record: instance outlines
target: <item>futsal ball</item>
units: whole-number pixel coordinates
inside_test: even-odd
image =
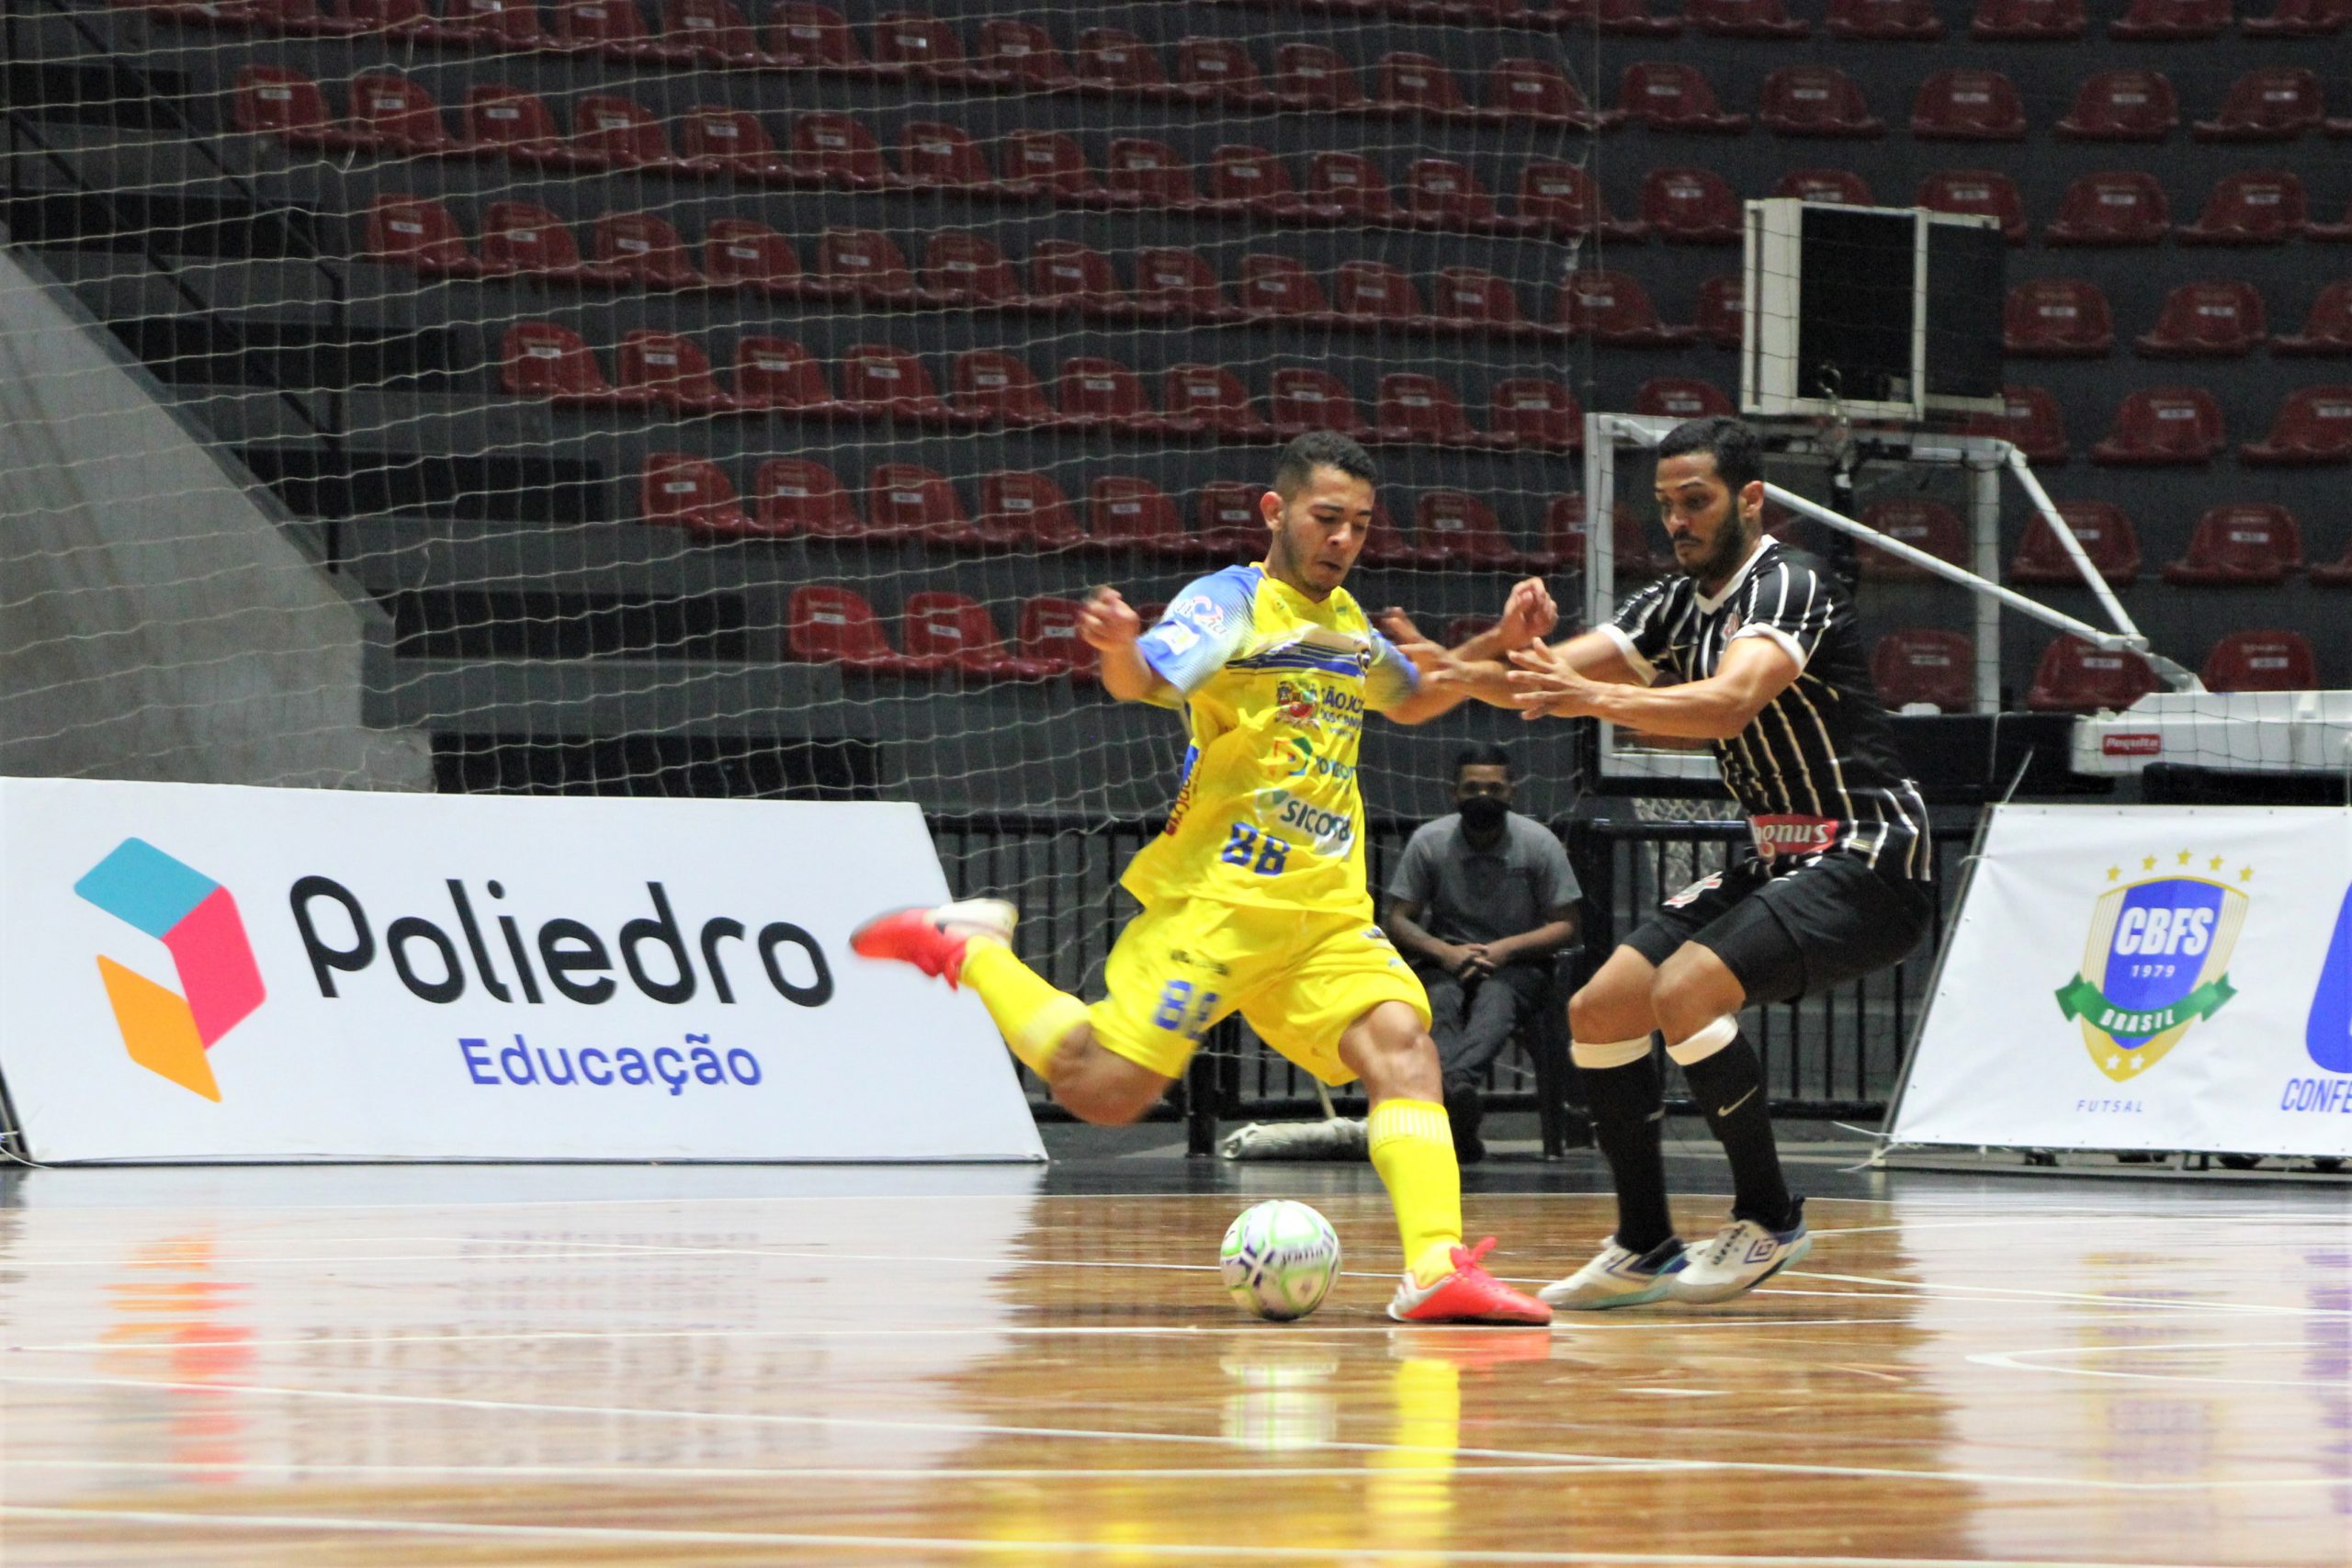
[[[1330,1224],[1314,1208],[1295,1201],[1271,1200],[1254,1205],[1237,1217],[1225,1234],[1220,1251],[1220,1276],[1228,1293],[1238,1304],[1269,1320],[1286,1321],[1306,1316],[1321,1303],[1340,1271],[1341,1246]]]

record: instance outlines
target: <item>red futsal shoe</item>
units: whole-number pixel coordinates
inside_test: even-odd
[[[1408,1269],[1387,1308],[1391,1319],[1410,1323],[1474,1323],[1539,1325],[1552,1322],[1552,1308],[1493,1278],[1479,1264],[1495,1244],[1494,1237],[1487,1237],[1472,1248],[1457,1247],[1451,1253],[1454,1269],[1428,1286],[1419,1285]]]
[[[958,986],[968,940],[983,935],[1010,944],[1017,919],[1017,908],[1006,900],[983,898],[955,902],[928,908],[904,908],[879,916],[856,928],[850,939],[851,949],[862,957],[909,963],[927,976],[944,977],[951,986]]]

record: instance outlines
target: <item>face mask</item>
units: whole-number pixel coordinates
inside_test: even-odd
[[[1458,802],[1458,810],[1464,826],[1481,834],[1494,830],[1501,825],[1508,810],[1507,802],[1495,796],[1473,796]]]

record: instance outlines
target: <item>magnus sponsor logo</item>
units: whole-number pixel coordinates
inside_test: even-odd
[[[77,896],[164,944],[184,991],[174,991],[101,954],[96,961],[126,1048],[133,1062],[195,1093],[218,1102],[221,1097],[208,1055],[211,1046],[261,1006],[267,996],[234,898],[226,887],[145,840],[128,838],[74,885]]]
[[[2235,994],[2225,971],[2250,903],[2241,886],[2252,878],[2252,867],[2229,867],[2222,856],[2201,857],[2186,849],[2174,854],[2143,856],[2140,870],[2152,874],[2168,862],[2170,873],[2111,887],[2096,899],[2081,970],[2054,994],[2063,1015],[2076,1021],[2090,1058],[2103,1074],[2119,1083],[2137,1077],[2164,1058],[2193,1025],[2222,1009]],[[2109,868],[2107,877],[2120,883],[2126,871],[2120,865]]]

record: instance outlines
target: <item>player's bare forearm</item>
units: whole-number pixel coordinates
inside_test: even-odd
[[[1543,649],[1549,667],[1567,669],[1588,682],[1639,687],[1641,681],[1615,640],[1604,633],[1586,631]],[[1470,696],[1498,707],[1519,708],[1525,706],[1511,678],[1514,665],[1498,660],[1493,662],[1458,663],[1450,668],[1442,683],[1463,686]]]
[[[1397,948],[1408,955],[1451,969],[1452,948],[1428,933],[1414,917],[1419,912],[1417,905],[1408,915],[1405,907],[1393,903],[1382,924],[1384,930]]]
[[[1489,952],[1502,961],[1540,958],[1555,953],[1573,940],[1576,933],[1576,924],[1573,917],[1553,920],[1528,931],[1516,934],[1489,944]]]
[[[1738,733],[1802,672],[1796,660],[1779,645],[1758,637],[1736,640],[1724,652],[1714,676],[1662,689],[1591,680],[1557,656],[1558,649],[1525,650],[1513,656],[1515,701],[1529,716],[1592,716],[1653,734],[1702,740],[1728,739]]]
[[[1473,694],[1462,688],[1424,676],[1421,685],[1414,694],[1382,710],[1383,716],[1394,723],[1409,726],[1424,723],[1459,705]]]
[[[1121,647],[1101,650],[1101,675],[1105,691],[1116,700],[1133,702],[1165,701],[1167,683],[1152,668],[1132,642]]]

